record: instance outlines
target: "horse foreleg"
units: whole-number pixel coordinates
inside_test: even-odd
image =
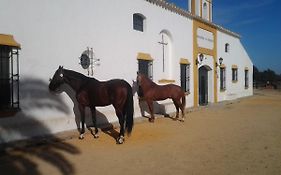
[[[85,127],[84,129],[85,117],[85,107],[83,105],[79,104],[79,109],[81,117],[81,125],[83,126],[81,126],[79,139],[84,139]]]
[[[151,116],[149,119],[149,122],[153,123],[155,119],[154,114],[153,105],[153,101],[147,101],[147,102]]]
[[[98,130],[97,126],[96,117],[96,108],[95,107],[91,107],[92,119],[95,130],[93,134],[93,132],[91,129],[91,133],[94,137],[95,138],[99,138]]]

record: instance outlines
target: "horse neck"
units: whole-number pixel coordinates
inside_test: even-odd
[[[153,81],[146,77],[144,78],[143,79],[144,83],[143,81],[141,87],[144,88],[142,89],[146,91],[146,90],[156,85]]]
[[[89,77],[84,76],[84,75],[74,71],[68,70],[64,70],[65,74],[64,72],[65,83],[72,87],[75,91],[79,90],[84,83],[88,78]]]

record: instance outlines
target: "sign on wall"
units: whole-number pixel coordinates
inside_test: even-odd
[[[214,37],[213,33],[208,31],[201,28],[198,28],[197,31],[197,41],[198,47],[204,48],[212,50],[214,49]]]

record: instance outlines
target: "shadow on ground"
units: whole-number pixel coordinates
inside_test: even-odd
[[[45,126],[43,122],[37,119],[42,116],[36,116],[31,112],[35,110],[41,111],[48,110],[55,110],[68,115],[70,112],[61,97],[59,96],[50,95],[48,88],[48,84],[41,80],[35,79],[23,79],[20,84],[21,92],[21,111],[14,116],[4,117],[6,118],[0,117],[0,144],[0,166],[1,174],[18,175],[41,175],[40,170],[35,160],[38,159],[47,163],[57,169],[61,174],[66,175],[75,174],[75,169],[72,163],[65,158],[63,154],[71,154],[75,155],[81,152],[74,146],[68,143],[66,143],[54,136],[50,136],[51,131]],[[12,135],[18,135],[24,138],[29,138],[28,140],[3,143]],[[42,134],[49,136],[43,137],[44,136],[37,137],[33,136]]]

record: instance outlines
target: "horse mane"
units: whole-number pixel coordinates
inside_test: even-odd
[[[67,69],[63,69],[66,73],[66,75],[72,78],[77,79],[87,80],[88,79],[92,79],[98,81],[94,78],[88,77],[78,72],[71,70]]]
[[[82,78],[80,79],[88,78],[86,76],[78,72],[72,71],[74,70],[63,69],[67,74],[68,75],[72,77],[75,76],[73,77]]]

